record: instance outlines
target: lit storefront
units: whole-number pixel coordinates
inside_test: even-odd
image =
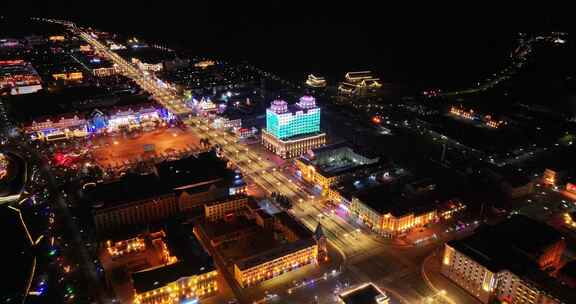
[[[0,89],[10,89],[10,95],[17,95],[34,93],[42,89],[42,81],[36,70],[32,66],[30,63],[23,60],[7,60],[5,61],[0,61]]]
[[[44,140],[49,141],[76,138],[88,137],[87,120],[76,115],[72,117],[62,117],[54,120],[48,119],[38,122],[34,121],[28,126],[24,127],[24,131],[34,140]]]

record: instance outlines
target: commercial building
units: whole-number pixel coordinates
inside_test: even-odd
[[[8,60],[6,61],[0,61],[0,89],[9,89],[11,95],[16,95],[34,93],[42,89],[42,81],[36,70],[34,68],[30,63],[23,60]]]
[[[93,205],[93,217],[96,229],[100,231],[115,230],[131,225],[147,224],[159,221],[182,213],[201,209],[205,203],[226,198],[231,195],[240,195],[245,193],[246,186],[241,176],[237,173],[226,168],[226,162],[220,159],[212,152],[207,152],[194,157],[173,161],[168,161],[155,165],[155,174],[141,175],[129,174],[110,182],[84,185],[84,191],[85,200]]]
[[[276,100],[272,102],[270,107],[266,112],[266,129],[262,130],[262,144],[268,149],[283,158],[289,158],[296,157],[311,149],[319,147],[325,144],[326,140],[326,135],[320,131],[320,109],[316,104],[315,98],[311,96],[303,96],[298,103],[290,107],[284,100]]]
[[[330,195],[332,190],[331,188],[339,182],[347,178],[358,176],[367,176],[383,168],[380,157],[366,155],[362,155],[355,151],[344,143],[338,143],[313,149],[296,159],[295,164],[299,171],[300,176],[306,181],[311,183],[322,189],[323,194]]]
[[[173,225],[165,229],[141,233],[116,240],[108,240],[99,256],[105,272],[106,283],[113,289],[116,296],[122,303],[153,304],[159,303],[176,304],[196,300],[207,297],[216,293],[218,289],[217,281],[218,273],[215,269],[211,257],[203,251],[201,246],[191,232],[191,227],[184,225]]]
[[[243,195],[234,195],[226,198],[222,200],[218,200],[210,202],[204,203],[204,210],[205,218],[209,221],[214,221],[223,219],[226,216],[237,211],[247,207],[248,202],[249,198]]]
[[[349,211],[352,216],[356,217],[378,234],[388,237],[395,237],[406,233],[415,228],[435,223],[449,215],[451,217],[454,212],[463,210],[463,204],[449,192],[438,189],[436,184],[429,180],[419,180],[408,182],[399,180],[381,184],[352,194]]]
[[[131,274],[134,290],[134,304],[166,304],[197,303],[205,298],[216,294],[219,289],[218,282],[218,272],[215,268],[212,258],[204,251],[188,225],[181,225],[175,229],[168,231],[167,245],[168,252],[175,256],[168,263],[136,272]]]
[[[263,210],[254,201],[250,201],[246,204],[241,206],[238,204],[234,205],[234,210],[222,218],[207,217],[205,221],[194,227],[195,233],[209,251],[213,251],[228,263],[233,264],[233,275],[239,286],[243,288],[254,285],[306,265],[327,259],[326,246],[326,240],[321,228],[313,233],[291,216],[284,212],[270,214]]]
[[[569,289],[562,285],[553,277],[561,265],[561,259],[566,245],[563,236],[551,227],[521,215],[515,215],[501,223],[493,226],[482,226],[472,235],[463,239],[450,241],[445,244],[442,260],[441,272],[454,283],[464,289],[483,303],[490,303],[494,300],[509,303],[551,304],[576,303],[576,295]]]
[[[372,93],[382,87],[382,85],[379,78],[373,75],[372,71],[360,71],[358,72],[349,72],[345,74],[345,80],[339,84],[338,88],[338,92],[343,95],[351,96],[352,95],[360,96],[364,95],[368,93]]]
[[[40,120],[38,121],[34,120],[29,124],[24,127],[24,131],[34,140],[41,140],[50,141],[74,138],[80,138],[88,136],[88,122],[84,117],[76,115],[63,116],[56,117],[53,119],[48,118],[45,120]]]
[[[465,119],[483,124],[484,126],[496,129],[507,124],[507,122],[503,120],[499,119],[495,119],[492,115],[488,114],[483,115],[474,111],[473,109],[467,110],[460,106],[451,106],[450,109],[449,114]]]
[[[89,47],[88,49],[82,52],[71,55],[73,59],[82,65],[86,71],[94,76],[99,77],[106,77],[116,75],[118,74],[118,70],[113,63],[92,53],[91,52]]]

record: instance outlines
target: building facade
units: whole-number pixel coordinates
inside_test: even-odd
[[[262,259],[263,256],[243,260],[234,264],[234,276],[239,285],[244,288],[255,285],[261,282],[278,276],[282,274],[317,261],[318,248],[316,243],[305,240],[299,240],[299,247],[284,254],[279,254],[272,258],[266,259]]]
[[[244,196],[233,196],[235,197],[230,197],[224,200],[219,200],[211,202],[204,204],[205,218],[210,221],[213,221],[223,219],[227,214],[233,213],[246,207],[248,202],[248,197]]]
[[[178,214],[180,210],[177,198],[174,194],[167,194],[165,195],[152,197],[148,199],[130,202],[126,204],[121,204],[108,208],[96,208],[93,212],[94,223],[97,230],[111,230],[126,226],[132,225],[145,224],[167,218]]]
[[[298,103],[291,107],[283,100],[275,100],[267,110],[266,115],[266,129],[262,129],[262,143],[265,147],[283,158],[290,158],[298,156],[307,151],[324,145],[326,141],[326,137],[324,133],[320,132],[320,109],[316,104],[314,97],[308,96],[303,96]]]
[[[445,244],[441,262],[441,273],[457,285],[465,290],[483,303],[491,303],[495,300],[505,303],[550,304],[562,304],[573,303],[576,298],[571,290],[567,289],[554,278],[555,274],[549,269],[558,269],[566,245],[561,235],[545,225],[521,216],[515,216],[499,225],[484,227],[473,235],[463,239],[449,242]]]
[[[138,293],[136,290],[133,304],[168,304],[191,303],[198,303],[198,300],[217,294],[218,288],[218,274],[217,270],[213,269],[209,271],[195,275],[182,277],[174,281],[154,289]]]

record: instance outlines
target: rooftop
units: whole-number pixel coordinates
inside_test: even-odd
[[[226,162],[220,159],[212,152],[201,153],[197,158],[193,156],[175,161],[167,161],[156,165],[156,174],[141,175],[135,174],[128,174],[115,181],[96,184],[94,187],[87,188],[84,192],[88,200],[97,206],[108,208],[123,204],[164,195],[170,195],[179,190],[189,192],[207,191],[213,185],[217,187],[231,183],[235,173],[226,168]]]
[[[371,283],[369,283],[360,287],[344,293],[340,294],[339,297],[345,304],[378,304],[377,297],[387,298],[387,296],[379,290]]]
[[[507,270],[524,279],[532,282],[553,295],[562,298],[568,303],[576,303],[576,294],[567,291],[552,277],[540,270],[535,260],[547,247],[563,239],[562,235],[550,226],[521,215],[515,215],[503,222],[492,226],[482,226],[472,235],[463,239],[450,241],[447,244],[462,253],[471,258],[491,271],[496,272]]]
[[[411,213],[421,214],[435,209],[437,205],[453,198],[450,192],[436,188],[436,184],[432,183],[429,180],[424,187],[419,180],[411,181],[410,177],[406,177],[360,191],[354,195],[357,199],[377,212],[381,214],[391,214],[396,217]]]

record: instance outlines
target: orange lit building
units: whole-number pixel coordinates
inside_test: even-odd
[[[246,208],[248,201],[248,197],[241,195],[236,195],[224,199],[210,202],[204,204],[205,216],[207,220],[212,221],[223,219],[227,214],[234,213],[241,209]]]
[[[251,286],[306,265],[317,262],[320,257],[324,262],[327,258],[326,247],[326,240],[320,227],[314,234],[286,212],[282,212],[271,215],[260,209],[254,201],[248,203],[243,212],[237,212],[236,216],[230,217],[214,222],[207,221],[194,227],[194,232],[205,247],[233,263],[233,276],[241,287]],[[243,240],[235,242],[229,242],[233,240]],[[224,248],[223,243],[229,244]]]
[[[190,212],[196,210],[202,210],[205,203],[217,200],[226,201],[228,196],[245,193],[246,185],[243,181],[241,176],[226,167],[226,162],[219,158],[211,151],[200,155],[174,161],[166,161],[155,165],[155,174],[144,175],[128,174],[116,180],[103,183],[86,185],[84,191],[85,199],[94,206],[92,212],[97,231],[113,230],[130,225],[141,225],[165,219],[184,212]]]
[[[295,164],[304,180],[317,186],[322,189],[323,194],[330,195],[331,188],[339,182],[346,178],[352,177],[356,175],[361,176],[365,176],[382,169],[382,164],[379,157],[371,157],[362,155],[352,149],[345,144],[339,143],[320,147],[312,150],[295,160]]]
[[[81,81],[83,78],[83,73],[81,72],[67,72],[63,73],[58,73],[52,74],[53,79],[55,80],[74,81]]]
[[[7,60],[3,61],[0,61],[0,89],[9,89],[11,95],[16,95],[34,93],[42,89],[42,81],[37,72],[30,63],[23,60]]]
[[[107,280],[123,303],[148,304],[179,304],[188,301],[196,301],[218,293],[218,273],[213,264],[212,258],[202,250],[201,246],[191,232],[191,227],[185,224],[169,229],[168,234],[161,230],[157,232],[145,233],[129,239],[112,242],[108,240],[104,253],[100,256],[107,276]],[[127,273],[132,279],[128,281],[117,279],[115,275],[120,269]]]
[[[481,227],[473,235],[463,239],[446,243],[441,263],[441,273],[483,303],[491,303],[496,300],[512,303],[549,304],[576,303],[576,296],[571,290],[567,289],[554,279],[555,271],[560,268],[562,255],[566,245],[562,235],[551,227],[523,216],[517,215],[497,225]]]
[[[338,87],[338,93],[345,95],[362,95],[373,92],[381,88],[382,86],[380,79],[373,75],[372,71],[361,71],[357,72],[349,72],[345,74],[345,79]]]

